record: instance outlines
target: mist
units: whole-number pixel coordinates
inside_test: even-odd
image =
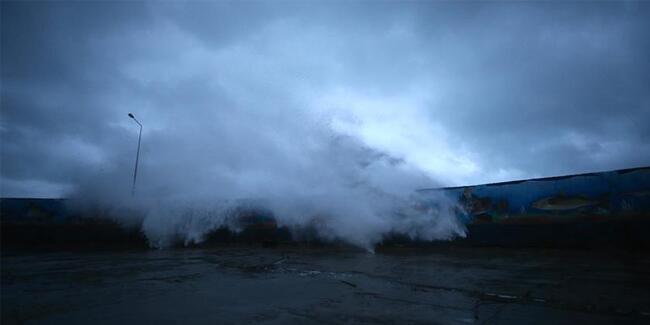
[[[644,166],[650,162],[648,77],[650,5],[642,2],[555,3],[353,2],[88,2],[7,2],[2,2],[1,36],[0,193],[3,197],[79,198],[115,210],[137,210],[136,217],[125,217],[128,213],[112,213],[123,222],[141,226],[154,246],[166,246],[176,239],[189,243],[203,240],[206,230],[230,223],[225,215],[242,200],[254,200],[273,212],[279,223],[297,229],[305,225],[317,225],[323,238],[336,238],[364,247],[377,243],[385,233],[395,231],[413,236],[444,239],[464,234],[449,211],[457,208],[445,198],[427,198],[432,205],[446,208],[414,208],[414,190],[425,187],[456,186]],[[127,115],[131,111],[144,125],[141,158],[135,197],[130,197],[138,127]]]
[[[223,226],[239,232],[232,218],[232,211],[242,205],[254,204],[255,208],[269,210],[277,220],[278,225],[294,229],[314,228],[321,239],[343,241],[369,250],[391,232],[422,240],[449,239],[464,235],[464,226],[456,220],[454,202],[443,197],[428,198],[427,208],[422,208],[423,200],[415,194],[415,189],[438,186],[436,182],[423,171],[401,159],[364,145],[359,139],[333,130],[327,117],[289,108],[263,110],[251,104],[227,110],[205,108],[198,116],[179,113],[174,121],[175,127],[161,131],[144,131],[135,196],[131,197],[131,179],[138,134],[132,134],[123,151],[105,158],[108,162],[74,187],[69,195],[74,201],[83,202],[86,215],[100,206],[108,211],[107,215],[126,225],[139,225],[153,247],[166,247],[179,241],[185,244],[200,243],[209,232]]]

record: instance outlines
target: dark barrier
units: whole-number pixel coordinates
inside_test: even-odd
[[[428,204],[434,205],[440,193],[458,202],[457,216],[468,227],[468,237],[448,242],[413,242],[404,236],[388,235],[382,245],[414,245],[419,246],[448,245],[527,247],[610,247],[649,248],[650,242],[650,167],[613,171],[470,186],[419,190],[423,208]],[[137,226],[133,228],[124,227],[111,220],[78,216],[71,213],[63,199],[37,199],[3,198],[0,202],[0,212],[2,245],[67,245],[79,247],[110,246],[146,247],[146,239]],[[236,218],[243,231],[236,233],[222,227],[207,235],[205,244],[253,242],[271,243],[298,241],[320,243],[315,233],[306,228],[294,233],[285,228],[278,228],[270,211],[260,212],[241,210]]]
[[[600,246],[650,247],[650,167],[645,167],[604,172],[574,175],[470,186],[435,189],[425,189],[417,191],[424,197],[437,195],[441,192],[457,201],[461,207],[457,213],[458,217],[468,226],[468,237],[457,241],[453,244],[508,246],[579,247]]]
[[[9,198],[1,198],[0,203],[0,239],[3,247],[67,247],[77,249],[90,249],[123,247],[127,248],[140,247],[146,247],[146,239],[138,228],[125,227],[112,220],[92,217],[84,217],[72,214],[67,207],[67,200],[63,199]]]

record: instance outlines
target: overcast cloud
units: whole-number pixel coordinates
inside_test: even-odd
[[[203,193],[239,196],[317,188],[329,179],[357,177],[360,172],[344,167],[333,169],[324,164],[346,166],[371,157],[383,162],[366,175],[382,188],[397,188],[457,185],[650,165],[650,2],[521,3],[365,2],[13,2],[2,2],[1,34],[1,196],[64,196],[76,189],[115,186],[128,193],[137,139],[137,125],[126,116],[131,111],[144,123],[140,187],[150,193],[169,193],[189,182]],[[322,191],[339,190],[328,185]],[[383,171],[395,167],[399,173]]]

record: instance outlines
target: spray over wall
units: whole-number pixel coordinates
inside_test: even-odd
[[[132,170],[133,153],[127,150],[117,152],[108,164],[104,164],[77,186],[71,197],[81,204],[78,208],[90,213],[100,208],[103,213],[127,225],[139,226],[153,247],[165,247],[179,241],[188,244],[202,242],[206,234],[222,226],[237,230],[232,217],[233,212],[239,205],[255,203],[256,207],[271,211],[279,226],[285,226],[291,229],[314,227],[319,237],[326,240],[341,240],[370,250],[388,233],[398,233],[425,240],[446,239],[464,235],[464,227],[455,217],[456,204],[442,196],[425,204],[416,196],[414,189],[435,186],[435,182],[424,173],[405,161],[368,147],[354,137],[333,131],[325,119],[300,112],[279,110],[273,113],[257,110],[236,109],[228,111],[220,110],[204,111],[202,118],[181,114],[172,126],[159,131],[148,131],[145,126],[136,194],[132,198],[129,180]]]

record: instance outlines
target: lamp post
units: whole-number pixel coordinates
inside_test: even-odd
[[[135,189],[137,174],[139,158],[140,147],[142,131],[142,125],[135,117],[132,113],[128,113],[128,116],[134,120],[139,126],[140,127],[139,134],[137,151],[136,156],[134,172],[133,176],[132,193],[132,198],[135,194]]]

